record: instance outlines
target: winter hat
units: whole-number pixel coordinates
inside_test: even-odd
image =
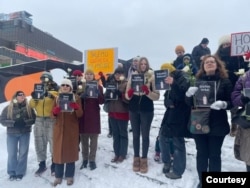
[[[201,42],[201,44],[208,44],[209,42],[210,41],[206,38],[203,38]]]
[[[185,50],[183,46],[181,45],[177,45],[175,49],[175,51],[176,53],[182,51],[180,52],[185,52]]]
[[[82,73],[82,71],[80,70],[74,70],[72,74],[74,76],[83,76]]]
[[[229,35],[225,35],[221,37],[218,42],[219,46],[223,45],[221,44],[231,43],[231,36]]]
[[[183,62],[186,58],[187,59],[191,60],[191,54],[186,53],[188,54],[184,54],[183,58]]]
[[[163,63],[165,64],[162,64],[160,69],[163,70],[169,70],[170,73],[176,70],[176,69],[172,64],[168,63]]]
[[[63,79],[61,83],[61,85],[65,84],[70,86],[72,90],[73,88],[71,80],[67,79]]]
[[[24,92],[20,90],[18,91],[16,91],[15,96],[16,97],[20,94],[24,94]]]
[[[87,70],[86,68],[85,74],[86,74],[90,73],[94,75],[94,71],[92,69],[88,68]]]
[[[119,74],[124,74],[125,73],[123,68],[121,67],[119,67],[115,69],[114,74],[118,73]]]
[[[41,80],[45,80],[43,79],[48,78],[51,82],[53,79],[52,74],[50,72],[44,71],[46,72],[43,72],[40,78]]]

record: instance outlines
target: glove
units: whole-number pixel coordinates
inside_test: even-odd
[[[55,106],[57,107],[54,107],[52,111],[53,115],[55,115],[55,116],[59,114],[61,112],[61,108],[59,106]]]
[[[79,109],[79,105],[77,103],[73,102],[72,101],[69,105],[72,109],[77,110]]]
[[[141,88],[143,92],[147,95],[149,94],[149,90],[147,86],[146,85],[142,85]]]
[[[134,92],[135,91],[131,88],[132,89],[129,89],[127,93],[129,98],[131,98],[133,96]]]
[[[250,100],[250,98],[243,95],[241,97],[241,101],[243,104],[247,104]]]
[[[189,97],[193,96],[197,91],[198,89],[198,87],[189,87],[189,88],[186,92],[186,96]]]
[[[32,93],[31,91],[31,96],[33,99],[36,98],[36,95],[34,91]]]
[[[101,71],[97,74],[101,77],[104,77],[103,71],[102,73]]]
[[[224,101],[223,101],[217,100],[219,101],[215,101],[210,107],[212,109],[217,110],[226,109],[227,107],[227,103]]]

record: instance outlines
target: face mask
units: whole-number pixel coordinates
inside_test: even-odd
[[[220,51],[221,56],[230,56],[231,47],[229,46],[230,47],[221,48]]]

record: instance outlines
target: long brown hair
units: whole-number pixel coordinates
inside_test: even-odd
[[[214,58],[215,61],[217,65],[216,74],[217,74],[221,77],[219,78],[228,78],[228,74],[226,68],[225,69],[225,64],[216,57],[217,56],[211,55],[208,55],[204,56],[204,57],[201,63],[200,68],[197,73],[196,76],[198,78],[202,77],[201,76],[206,74],[204,67],[204,64],[207,58],[211,57]]]

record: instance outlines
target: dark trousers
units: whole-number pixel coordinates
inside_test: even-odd
[[[116,119],[109,117],[110,121],[112,130],[113,140],[113,147],[115,155],[115,156],[119,157],[120,156],[124,158],[126,157],[128,148],[128,121],[126,120],[122,120]]]
[[[140,157],[140,135],[142,135],[142,158],[147,158],[149,146],[149,141],[150,143],[149,137],[150,129],[154,114],[153,112],[132,112],[130,111],[129,113],[131,125],[132,126],[133,140],[134,153],[134,157]]]
[[[202,172],[220,172],[221,170],[221,147],[222,147],[225,136],[218,136],[200,135],[194,135],[194,138],[196,146],[197,153],[196,160],[197,170],[200,181],[201,183],[202,179]]]
[[[67,178],[68,177],[74,177],[75,169],[75,162],[71,162],[73,163],[66,163],[65,177]],[[64,168],[65,164],[55,164],[55,177],[58,178],[63,178],[64,172]]]

